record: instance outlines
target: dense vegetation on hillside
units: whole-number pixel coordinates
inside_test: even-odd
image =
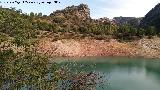
[[[21,10],[15,10],[14,8],[10,9],[6,8],[0,8],[0,33],[8,35],[11,37],[14,37],[16,42],[19,43],[25,40],[25,39],[36,38],[40,36],[45,36],[49,37],[50,36],[54,38],[60,39],[64,38],[85,37],[92,37],[98,39],[105,39],[109,37],[113,38],[122,39],[133,39],[142,37],[146,35],[149,36],[153,36],[157,34],[158,34],[157,29],[157,28],[151,25],[152,26],[149,25],[143,28],[137,25],[133,24],[138,21],[132,19],[131,23],[127,23],[119,25],[120,24],[116,24],[116,22],[110,21],[106,19],[99,19],[95,20],[90,18],[89,9],[87,5],[82,4],[79,6],[74,6],[68,7],[65,9],[61,11],[59,10],[52,13],[48,16],[44,15],[41,14],[43,13],[35,13],[31,12],[28,16],[28,14],[23,14]]]

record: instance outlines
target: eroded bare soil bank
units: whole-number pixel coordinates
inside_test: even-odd
[[[38,43],[37,51],[41,53],[45,54],[52,57],[57,56],[75,57],[93,56],[121,56],[138,57],[156,58],[160,58],[160,38],[155,38],[153,39],[142,39],[137,41],[129,42],[118,42],[117,40],[111,39],[110,41],[100,40],[87,39],[79,40],[68,39],[55,41],[51,41],[50,39],[46,39],[40,40],[39,45]]]

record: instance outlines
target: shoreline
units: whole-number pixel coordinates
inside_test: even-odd
[[[109,57],[132,57],[130,58],[134,57],[153,58],[157,59],[160,58],[160,38],[155,38],[153,39],[143,39],[135,41],[129,42],[118,42],[117,40],[113,39],[112,39],[109,41],[102,40],[88,39],[75,40],[73,39],[65,39],[61,40],[53,41],[50,39],[46,39],[40,40],[37,47],[36,48],[37,52],[40,53],[44,54],[50,57],[94,57],[94,56],[98,57],[102,56]]]
[[[138,57],[132,57],[118,56],[114,57],[113,55],[113,57],[107,56],[91,56],[87,57],[53,57],[49,59],[50,63],[56,62],[56,63],[71,62],[80,62],[78,61],[82,62],[80,61],[85,62],[83,61],[88,62],[96,62],[111,61],[125,61],[123,60],[127,61],[125,60],[132,61],[140,61],[138,60],[145,61],[154,61],[155,62],[160,60],[160,58],[152,58]]]

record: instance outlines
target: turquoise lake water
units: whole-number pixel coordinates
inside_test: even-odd
[[[97,87],[96,90],[160,90],[160,59],[152,59],[134,58],[118,57],[112,58],[114,57],[88,57],[84,58],[58,58],[60,59],[56,61],[59,63],[64,63],[65,60],[65,63],[72,62],[70,63],[74,62],[78,63],[76,68],[80,68],[81,63],[82,64],[86,66],[86,71],[94,71],[98,73],[102,73],[103,76],[104,74],[106,80],[108,80],[103,84],[105,85],[99,85],[102,87]],[[93,67],[87,67],[89,66],[95,66]]]

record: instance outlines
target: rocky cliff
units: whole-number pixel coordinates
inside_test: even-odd
[[[73,6],[75,5],[67,7],[66,8],[62,10],[58,10],[50,14],[50,16],[55,16],[64,17],[68,18],[66,17],[71,18],[69,16],[73,17],[77,17],[75,18],[83,20],[90,19],[90,8],[89,10],[88,5],[82,4],[78,5],[80,6]]]
[[[143,18],[130,17],[114,17],[113,20],[114,20],[116,24],[121,25],[130,24],[128,25],[136,26],[140,25],[141,19]]]
[[[71,6],[64,8],[66,9],[61,10],[57,10],[49,15],[52,17],[53,17],[53,21],[56,21],[54,20],[55,18],[62,19],[63,19],[64,22],[71,23],[75,25],[77,25],[78,23],[79,26],[83,23],[85,26],[87,22],[88,23],[98,23],[109,24],[107,23],[115,24],[114,21],[109,19],[110,18],[105,17],[97,19],[92,19],[90,16],[90,10],[88,6],[89,5],[83,4],[81,4],[77,6],[72,5],[74,6]]]

